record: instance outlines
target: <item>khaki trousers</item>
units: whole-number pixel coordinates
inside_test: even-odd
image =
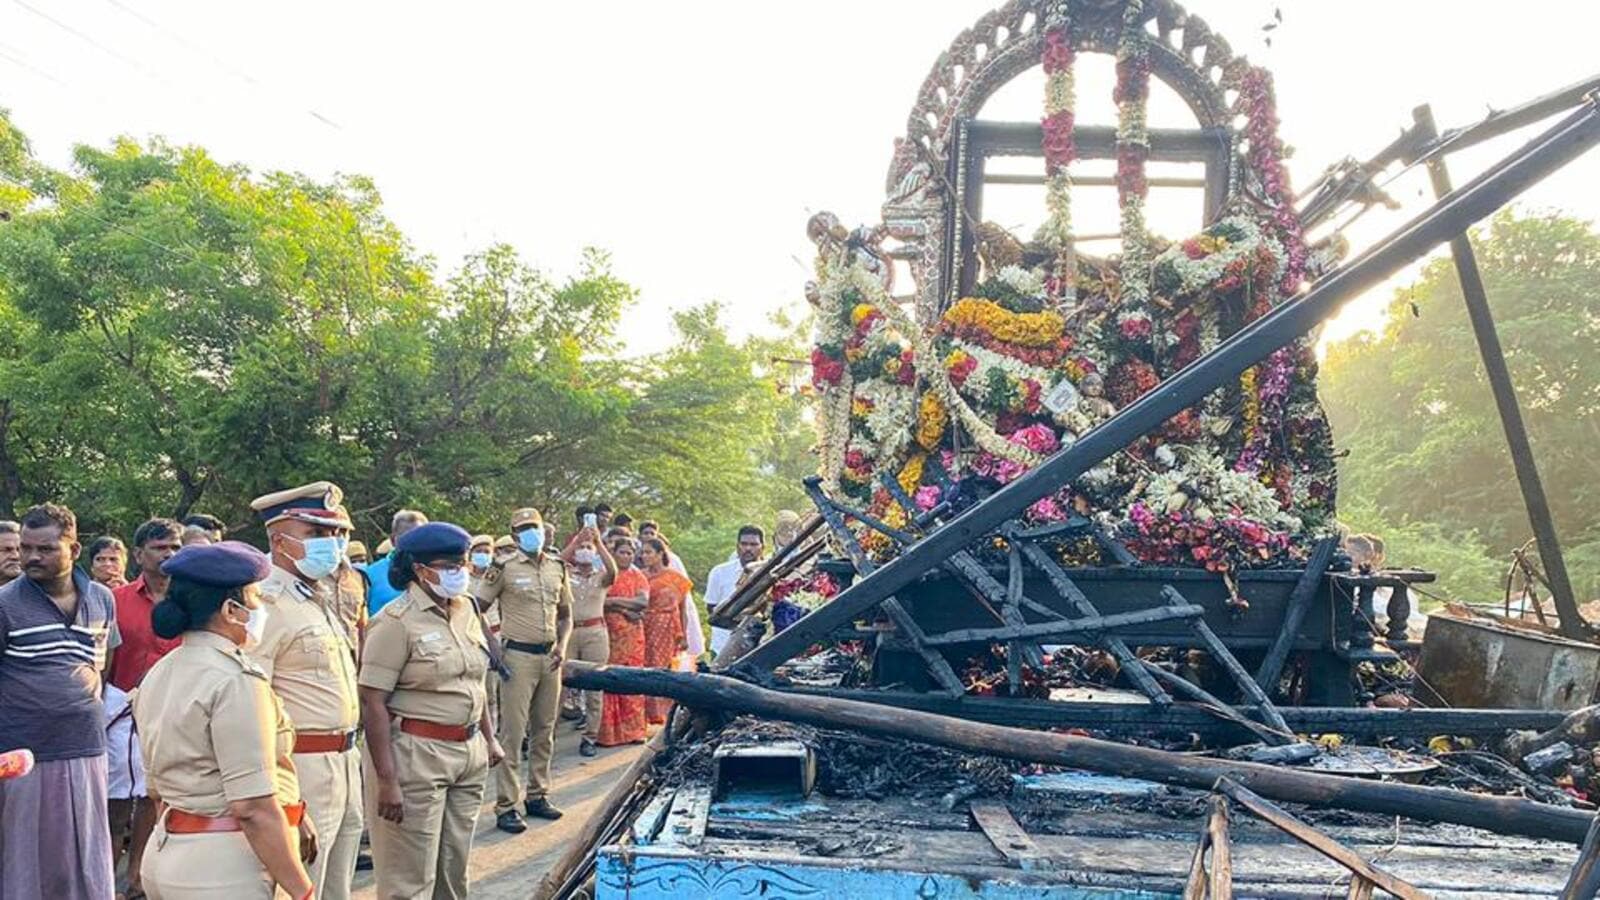
[[[163,822],[156,827],[141,864],[141,887],[151,900],[261,900],[288,895],[276,891],[272,880],[242,832],[168,835]]]
[[[362,754],[366,782],[374,787],[368,792],[366,811],[376,882],[376,897],[380,900],[412,900],[416,898],[442,898],[464,900],[469,895],[467,871],[476,821],[482,807],[487,773],[487,747],[484,738],[476,735],[464,742],[436,740],[407,734],[394,728],[391,735],[393,757],[403,800],[403,822],[394,823],[376,815],[377,779],[368,753]]]
[[[353,749],[342,752],[296,754],[292,756],[302,796],[317,832],[319,853],[307,870],[322,900],[349,900],[363,828],[362,775],[359,750]]]
[[[547,654],[529,654],[507,648],[504,659],[513,677],[501,684],[501,717],[499,738],[507,756],[500,766],[496,807],[497,814],[516,809],[520,801],[545,798],[551,789],[550,767],[561,692],[561,676],[559,667],[552,671]],[[522,779],[521,748],[525,734],[529,741],[528,780],[525,793]]]
[[[571,659],[605,665],[609,660],[609,631],[603,625],[574,628],[569,642],[568,655]],[[598,740],[603,710],[603,691],[581,691],[581,699],[586,719],[584,735],[591,740]]]

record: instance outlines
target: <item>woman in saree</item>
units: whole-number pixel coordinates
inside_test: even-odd
[[[636,553],[635,541],[627,534],[613,536],[610,542],[610,551],[616,563],[617,573],[607,593],[604,606],[604,616],[610,640],[609,664],[640,667],[646,664],[644,615],[649,603],[650,585],[648,579],[634,564]],[[643,695],[627,695],[605,692],[603,700],[600,733],[596,743],[608,747],[644,741],[648,733]]]
[[[692,587],[690,580],[670,567],[667,545],[658,536],[641,541],[640,558],[644,573],[649,580],[649,597],[644,619],[645,643],[645,666],[656,668],[672,669],[674,656],[687,647],[683,610],[685,599]],[[645,701],[646,718],[651,725],[660,725],[666,722],[673,701],[666,698],[648,697]]]

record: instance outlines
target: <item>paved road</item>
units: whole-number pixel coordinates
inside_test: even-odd
[[[576,836],[589,814],[595,810],[608,790],[641,750],[638,746],[603,749],[597,757],[585,758],[577,753],[578,736],[570,722],[562,721],[558,726],[553,772],[555,789],[551,800],[567,814],[556,823],[530,818],[527,832],[513,837],[495,829],[493,810],[494,793],[493,770],[483,815],[479,820],[470,863],[471,892],[475,900],[526,900],[545,873]],[[376,898],[371,872],[358,872],[353,897],[365,900]]]

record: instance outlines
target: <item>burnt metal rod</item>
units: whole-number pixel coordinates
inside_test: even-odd
[[[1109,615],[991,628],[962,629],[928,636],[925,642],[932,647],[984,641],[1007,641],[1058,636],[1077,633],[1113,631],[1120,628],[1178,619],[1196,619],[1205,613],[1202,606],[1184,604]]]
[[[1255,678],[1257,685],[1270,696],[1277,690],[1279,677],[1301,629],[1304,619],[1338,544],[1336,537],[1326,537],[1319,541],[1312,550],[1306,566],[1289,598],[1281,628],[1260,667]]]
[[[1582,843],[1594,814],[1512,797],[1488,796],[1457,790],[1316,774],[1281,766],[1207,758],[1072,735],[993,726],[967,720],[816,695],[802,696],[761,688],[731,677],[568,661],[563,665],[564,681],[575,688],[670,697],[683,705],[922,742],[966,752],[1082,769],[1208,790],[1223,776],[1275,800],[1467,825],[1500,833]]]
[[[1534,454],[1469,236],[1463,231],[1451,239],[1450,247],[1462,294],[1509,449],[1514,470],[1557,610],[1560,616],[1559,630],[1569,638],[1584,640],[1590,636],[1580,613]],[[1451,193],[1451,178],[1443,155],[1429,159],[1427,166],[1432,187],[1438,197]],[[1413,111],[1418,127],[1426,132],[1435,130],[1431,107],[1424,105]]]
[[[1066,448],[963,513],[739,661],[741,667],[770,669],[805,648],[815,637],[832,631],[914,582],[945,558],[1020,514],[1040,498],[1068,483],[1280,348],[1296,340],[1342,305],[1502,206],[1535,183],[1600,142],[1600,116],[1593,100],[1342,268],[1322,278],[1309,292],[1267,313]]]

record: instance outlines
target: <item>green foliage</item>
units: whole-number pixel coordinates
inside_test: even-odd
[[[1453,266],[1445,257],[1429,263],[1418,282],[1395,293],[1381,334],[1364,334],[1330,347],[1322,372],[1321,392],[1340,446],[1349,453],[1340,466],[1342,518],[1388,538],[1390,561],[1438,569],[1448,593],[1478,602],[1498,599],[1508,554],[1531,536],[1528,522]],[[1600,455],[1593,452],[1600,440],[1600,324],[1595,298],[1600,288],[1600,237],[1588,223],[1557,215],[1518,216],[1508,210],[1473,238],[1494,316],[1580,600],[1600,596]]]
[[[71,173],[53,171],[33,160],[25,138],[0,110],[0,207],[12,215],[0,228],[0,516],[48,498],[74,507],[86,532],[123,534],[149,515],[209,511],[250,535],[249,499],[270,490],[325,477],[343,485],[361,537],[379,538],[395,508],[415,507],[480,531],[503,532],[510,509],[531,504],[547,509],[558,529],[570,534],[576,504],[602,499],[637,516],[659,519],[698,580],[732,548],[736,526],[747,520],[770,526],[775,509],[800,503],[799,479],[814,469],[802,396],[773,389],[784,373],[773,357],[794,354],[803,332],[784,322],[781,337],[731,340],[713,303],[678,314],[674,348],[646,358],[623,357],[616,327],[636,296],[601,251],[587,250],[572,278],[554,283],[503,245],[473,255],[443,281],[384,214],[376,187],[359,176],[322,183],[282,172],[260,175],[215,161],[202,150],[121,140],[104,149],[80,147]]]

